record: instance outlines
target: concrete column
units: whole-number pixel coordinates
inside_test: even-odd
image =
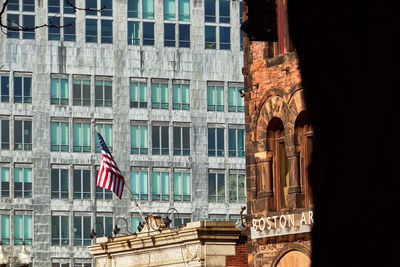
[[[266,197],[272,197],[274,196],[273,187],[273,170],[272,157],[268,157],[270,158],[267,158],[266,162],[264,162],[266,175],[265,184]]]
[[[289,163],[290,183],[288,193],[290,194],[297,193],[301,193],[300,184],[299,163],[300,157],[299,153],[295,153],[288,158]]]

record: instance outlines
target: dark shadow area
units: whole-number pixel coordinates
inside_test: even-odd
[[[315,210],[312,237],[313,247],[312,256],[313,266],[396,266],[399,245],[398,210],[400,193],[399,156],[399,114],[398,110],[399,68],[400,1],[345,1],[289,0],[290,31],[298,53],[305,92],[305,97],[309,118],[314,128],[315,139],[313,153],[313,161],[309,171],[314,195]]]

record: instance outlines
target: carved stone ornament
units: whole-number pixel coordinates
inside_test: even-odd
[[[197,245],[193,245],[187,246],[183,248],[184,256],[184,258],[185,262],[194,261],[200,261],[201,249],[201,247],[198,243]]]

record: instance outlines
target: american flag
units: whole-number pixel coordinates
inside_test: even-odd
[[[106,145],[103,138],[96,130],[102,153],[102,158],[99,170],[97,176],[97,186],[102,187],[111,191],[112,191],[121,199],[123,192],[124,184],[124,178]]]

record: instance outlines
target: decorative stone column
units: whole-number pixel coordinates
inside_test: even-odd
[[[300,163],[299,164],[300,158],[300,154],[297,152],[293,153],[290,157],[288,157],[289,166],[290,178],[290,183],[288,193],[291,194],[295,193],[299,193],[301,192],[300,183],[300,167],[299,169]]]

